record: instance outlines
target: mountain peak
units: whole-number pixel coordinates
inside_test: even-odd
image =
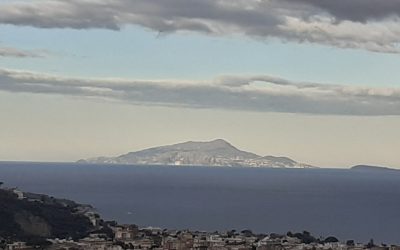
[[[205,143],[212,145],[224,147],[233,147],[232,144],[231,144],[225,140],[223,139],[217,139],[213,140]]]
[[[207,143],[214,145],[224,147],[235,147],[232,144],[227,141],[223,139],[216,139],[211,141],[210,141]]]
[[[230,145],[230,143],[223,139],[213,139],[215,140],[207,141],[189,141],[181,143],[180,144],[188,143],[192,143],[207,144],[225,144]]]
[[[225,144],[229,144],[230,146],[230,143],[223,139],[215,139],[209,142],[212,143],[216,143]]]
[[[228,142],[222,139],[214,139],[216,140],[208,141],[189,141],[181,143],[166,146],[162,146],[162,148],[166,148],[170,149],[173,148],[179,150],[204,150],[208,151],[221,149],[234,150],[240,151]]]

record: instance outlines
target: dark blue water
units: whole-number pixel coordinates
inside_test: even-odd
[[[317,236],[335,235],[342,240],[353,239],[364,242],[372,238],[377,242],[400,243],[400,172],[371,172],[325,169],[326,170],[227,168],[118,166],[38,163],[4,163],[0,164],[0,180],[8,186],[16,186],[23,190],[52,195],[94,205],[104,218],[116,220],[121,223],[132,223],[170,228],[207,230],[250,229],[256,232],[280,232],[308,230]]]

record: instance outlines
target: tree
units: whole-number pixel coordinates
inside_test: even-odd
[[[374,240],[372,239],[371,238],[368,244],[367,243],[367,248],[371,248],[375,247]]]
[[[231,230],[227,232],[227,234],[229,238],[233,237],[236,233],[236,230]]]
[[[295,233],[293,236],[301,240],[303,242],[301,243],[309,244],[315,242],[317,242],[317,239],[311,235],[311,233],[307,231],[303,231],[303,233]]]
[[[0,249],[6,249],[6,247],[7,245],[5,240],[1,240],[0,243]]]
[[[251,230],[247,229],[242,231],[241,230],[241,234],[242,234],[248,237],[253,236],[253,232]]]
[[[328,237],[324,240],[324,243],[335,243],[340,241],[335,237],[331,236],[330,236]]]

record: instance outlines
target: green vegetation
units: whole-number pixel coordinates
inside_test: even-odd
[[[316,237],[312,236],[310,232],[306,231],[304,231],[301,233],[293,233],[289,231],[288,233],[287,231],[287,236],[297,238],[303,243],[307,244],[314,243],[322,243],[320,244],[329,243],[335,243],[340,241],[335,237],[333,236],[330,236],[324,239],[317,239]]]
[[[89,219],[82,215],[73,213],[75,208],[64,204],[55,202],[51,203],[46,203],[39,201],[30,201],[25,199],[21,200],[11,191],[0,188],[0,235],[7,240],[17,240],[24,241],[36,245],[40,242],[40,245],[45,244],[45,238],[69,238],[76,239],[84,237],[89,231],[93,229]]]

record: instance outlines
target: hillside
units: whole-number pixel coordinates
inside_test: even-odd
[[[36,242],[45,241],[46,238],[81,238],[88,232],[94,228],[87,217],[78,212],[80,205],[70,201],[64,200],[60,200],[44,195],[35,195],[39,199],[31,198],[22,198],[17,195],[13,189],[0,189],[0,234],[4,239],[25,241],[30,242]]]

